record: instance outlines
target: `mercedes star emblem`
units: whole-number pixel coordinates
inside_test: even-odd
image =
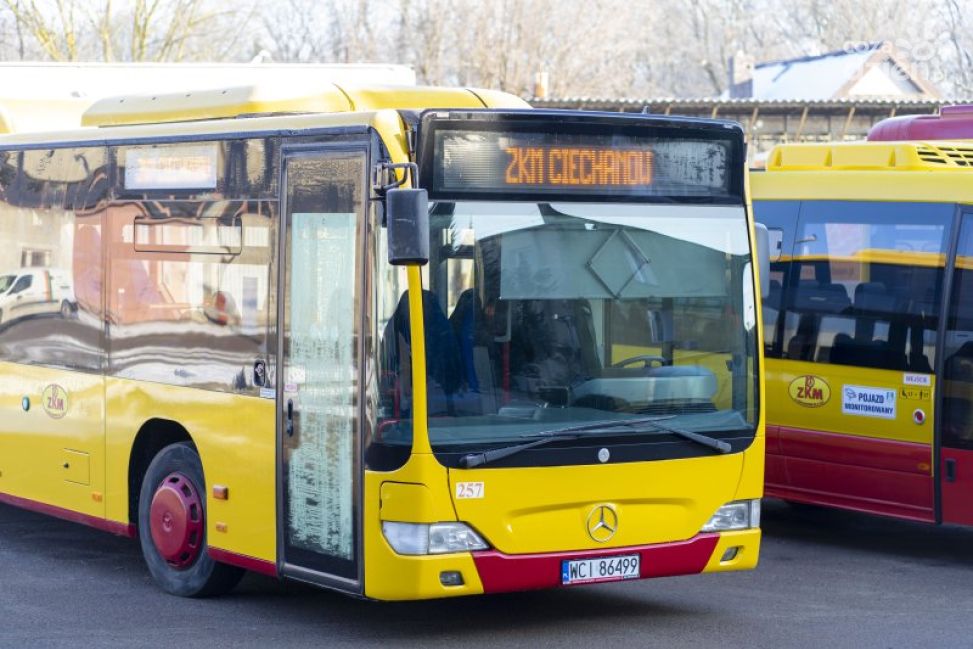
[[[590,537],[595,541],[599,543],[604,543],[608,541],[615,535],[618,525],[618,516],[614,508],[609,505],[599,505],[592,510],[587,519],[587,531]]]

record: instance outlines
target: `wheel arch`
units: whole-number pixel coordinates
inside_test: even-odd
[[[189,442],[195,446],[195,442],[184,426],[172,420],[161,418],[152,418],[143,423],[134,440],[130,453],[128,472],[128,517],[131,524],[138,526],[139,498],[143,479],[150,464],[155,456],[164,448],[172,444],[183,442]]]

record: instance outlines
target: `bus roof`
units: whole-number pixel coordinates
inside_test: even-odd
[[[961,142],[933,142],[857,143],[835,143],[778,145],[769,154],[766,171],[917,171],[938,171],[973,170],[973,145]]]
[[[45,100],[30,102],[0,99],[0,134],[0,145],[20,146],[64,141],[79,142],[131,137],[171,136],[190,133],[199,134],[279,128],[308,128],[336,121],[343,125],[366,122],[369,118],[352,119],[351,113],[369,114],[388,109],[469,108],[529,108],[528,104],[518,97],[503,92],[474,89],[413,86],[339,86],[331,83],[302,85],[299,90],[277,84],[266,84],[168,93],[136,94],[102,99],[75,107],[74,111],[48,118],[48,128],[18,128],[20,121],[17,116],[5,120],[4,116],[34,108],[40,111],[49,102]],[[321,120],[326,115],[343,118]],[[250,118],[254,121],[243,122],[240,118]]]
[[[0,64],[0,112],[3,116],[0,133],[52,131],[77,128],[81,123],[81,115],[96,101],[123,93],[127,95],[187,92],[272,83],[282,88],[316,87],[323,84],[382,85],[415,86],[416,74],[409,66],[393,64],[174,63],[78,63],[12,62]]]
[[[973,144],[960,142],[860,142],[856,143],[789,144],[775,146],[768,158],[766,171],[751,173],[752,198],[756,200],[826,200],[944,202],[973,203],[973,185],[970,181],[973,170]]]
[[[871,128],[868,135],[868,141],[963,140],[973,139],[973,105],[944,106],[937,115],[912,115],[893,117],[881,121]]]
[[[302,113],[332,113],[370,111],[385,109],[407,109],[448,107],[455,108],[479,108],[496,103],[512,107],[527,107],[526,103],[516,97],[502,93],[489,93],[491,98],[484,100],[485,91],[475,91],[466,89],[413,86],[375,86],[371,87],[339,86],[329,83],[320,85],[304,85],[298,88],[276,85],[255,85],[196,91],[114,97],[97,101],[83,115],[82,126],[114,126],[140,124]]]

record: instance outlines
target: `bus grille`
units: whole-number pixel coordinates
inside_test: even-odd
[[[920,159],[925,162],[940,165],[948,166],[973,167],[973,147],[947,146],[939,146],[925,145],[917,148],[917,153]]]

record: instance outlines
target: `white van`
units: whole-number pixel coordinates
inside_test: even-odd
[[[15,320],[31,316],[45,314],[59,314],[65,318],[72,317],[77,308],[73,285],[69,273],[61,269],[43,268],[23,268],[16,271],[0,275],[0,324],[7,324]]]

